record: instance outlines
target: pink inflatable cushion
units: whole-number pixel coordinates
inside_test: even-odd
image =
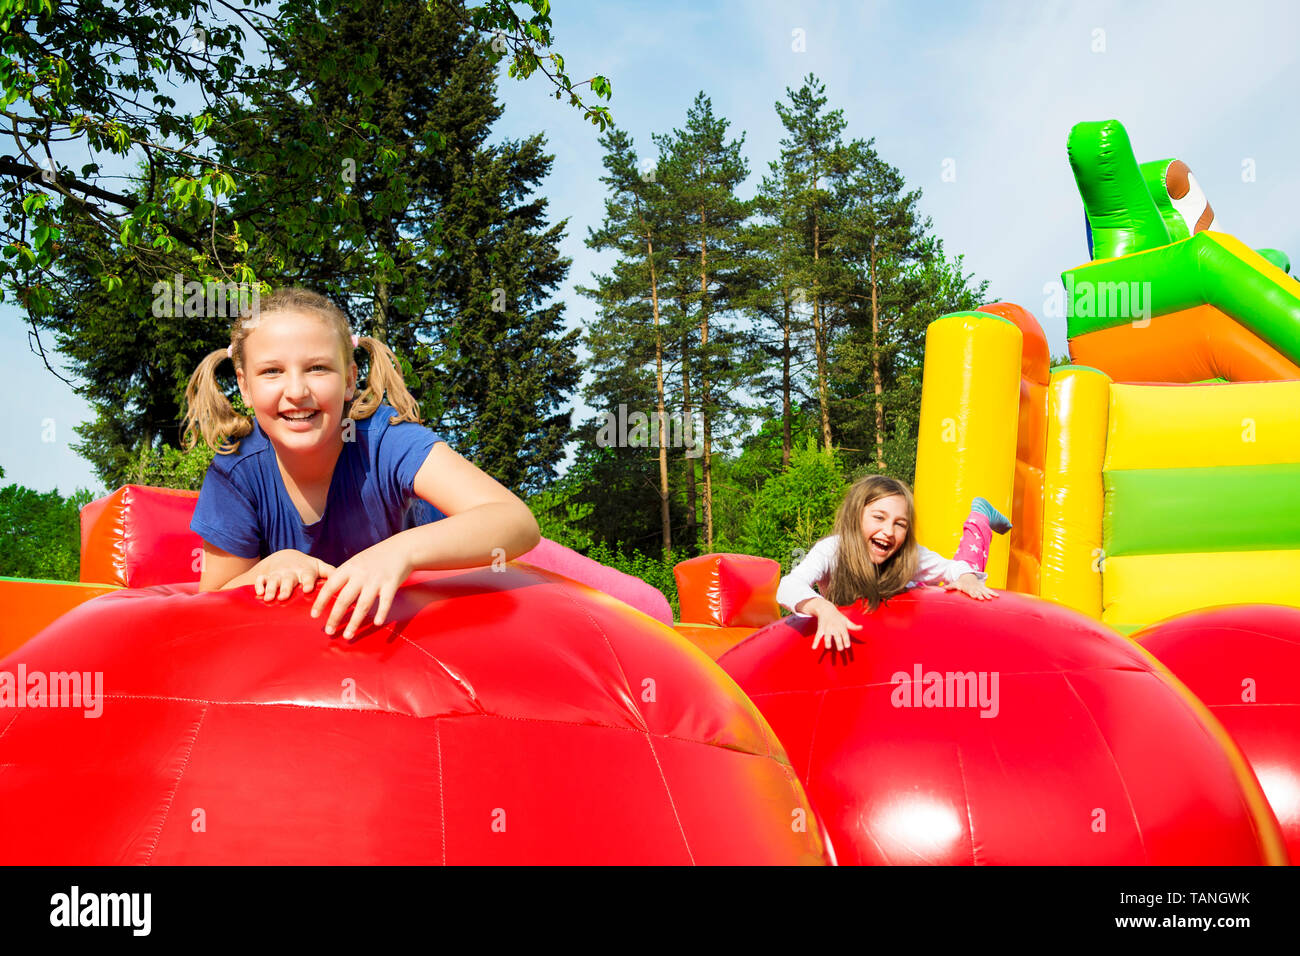
[[[574,579],[620,600],[664,624],[673,625],[672,606],[662,592],[636,577],[606,566],[554,541],[543,538],[537,547],[516,560]]]

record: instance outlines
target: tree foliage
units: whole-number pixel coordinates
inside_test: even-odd
[[[78,581],[80,546],[80,507],[92,500],[92,492],[80,489],[66,499],[56,491],[40,493],[16,484],[0,486],[0,577],[10,577],[64,581]],[[0,466],[0,480],[5,476]]]

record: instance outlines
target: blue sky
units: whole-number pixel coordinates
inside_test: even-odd
[[[950,253],[964,253],[967,270],[990,282],[991,297],[1018,302],[1039,317],[1055,353],[1066,351],[1064,319],[1044,316],[1045,286],[1087,258],[1082,212],[1064,150],[1074,122],[1115,118],[1125,123],[1139,161],[1176,156],[1189,164],[1217,213],[1219,225],[1251,246],[1281,248],[1300,264],[1300,138],[1296,107],[1300,84],[1300,5],[1285,2],[1047,3],[1028,0],[984,3],[812,3],[729,0],[642,3],[553,0],[555,44],[574,78],[604,73],[613,83],[611,109],[645,156],[651,152],[650,134],[682,126],[696,93],[703,90],[744,143],[752,174],[741,193],[751,196],[784,134],[772,105],[811,72],[825,84],[830,107],[844,110],[847,138],[875,138],[877,151],[923,193],[921,204]],[[582,241],[604,213],[598,131],[549,93],[545,78],[500,82],[505,109],[497,134],[516,138],[543,130],[556,163],[545,188],[553,219],[570,219],[562,251],[575,262],[561,295],[571,328],[589,324],[594,306],[572,290],[609,266],[609,254],[593,254]],[[30,354],[20,315],[0,306],[0,360],[13,393],[11,427],[0,433],[0,463],[11,480],[39,490],[100,489],[88,465],[71,452],[72,426],[88,417],[88,408]],[[1255,181],[1243,181],[1243,162],[1253,160]],[[943,180],[946,159],[956,178]]]

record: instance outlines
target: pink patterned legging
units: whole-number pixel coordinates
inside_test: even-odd
[[[960,544],[954,556],[955,560],[964,561],[978,571],[984,571],[987,562],[992,533],[987,517],[972,510],[963,526],[963,532]]]

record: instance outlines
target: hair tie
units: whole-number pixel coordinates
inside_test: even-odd
[[[353,348],[355,349],[359,347],[359,337],[355,334],[351,334],[351,340]]]
[[[233,360],[233,355],[232,346],[228,345],[226,351],[227,357]]]

